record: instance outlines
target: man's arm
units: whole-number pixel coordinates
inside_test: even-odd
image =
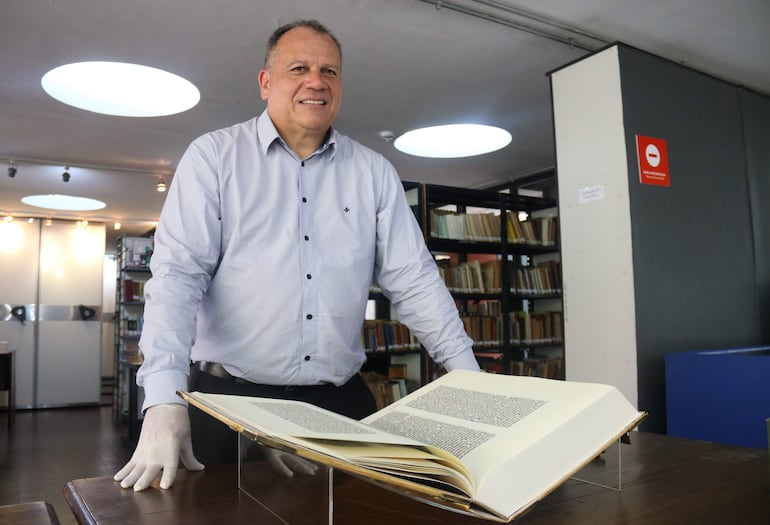
[[[426,348],[433,359],[448,370],[459,369],[480,370],[472,350],[473,341],[467,336],[454,301],[440,276],[432,256],[426,246],[420,229],[406,199],[402,184],[390,165],[391,172],[385,174],[383,187],[378,208],[377,233],[377,253],[375,265],[375,279],[394,306],[400,321],[408,327]]]
[[[190,471],[205,468],[193,455],[187,407],[175,393],[179,390],[186,390],[191,348],[195,337],[196,318],[201,298],[209,283],[219,256],[219,233],[217,186],[217,176],[202,149],[193,143],[181,159],[173,182],[165,201],[155,239],[155,245],[151,263],[152,276],[145,287],[144,323],[140,343],[144,361],[137,374],[137,383],[145,389],[145,415],[138,443],[131,460],[114,476],[124,489],[133,486],[136,491],[145,489],[161,474],[160,488],[169,488],[174,481],[180,460]]]

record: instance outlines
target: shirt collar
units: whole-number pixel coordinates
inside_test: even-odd
[[[268,114],[267,110],[264,110],[257,120],[257,127],[258,143],[263,155],[267,155],[268,151],[273,143],[277,142],[283,146],[286,150],[291,152],[291,150],[285,143],[279,134]],[[337,149],[338,135],[337,131],[332,127],[328,132],[322,145],[311,156],[324,153],[329,150],[329,160],[333,159]]]

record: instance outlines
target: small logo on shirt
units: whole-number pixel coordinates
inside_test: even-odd
[[[350,212],[350,208],[349,207],[345,207],[343,211],[346,213]]]

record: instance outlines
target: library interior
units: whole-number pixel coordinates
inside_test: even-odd
[[[248,2],[208,3],[13,0],[0,18],[0,166],[0,524],[272,524],[381,523],[425,524],[765,523],[770,512],[770,114],[770,6],[769,2],[592,0],[579,5],[521,0],[298,0],[289,4]],[[178,290],[204,279],[200,295],[255,296],[228,308],[286,323],[296,304],[296,370],[321,370],[340,356],[363,362],[358,373],[377,410],[359,421],[287,400],[232,400],[235,390],[180,396],[215,425],[227,426],[239,461],[196,469],[183,457],[172,485],[163,489],[160,474],[143,491],[113,477],[134,460],[153,393],[142,388],[143,345],[203,346],[214,340],[201,333],[153,329],[144,309],[189,311],[186,299],[168,301],[161,286],[204,255],[214,261],[207,276],[186,275]],[[276,300],[247,282],[228,283],[245,254],[277,258],[258,243],[287,233],[281,247],[283,275],[295,268],[301,297]],[[299,155],[270,107],[279,96],[293,96],[303,117],[332,114],[308,156]],[[347,339],[328,276],[356,279],[345,256],[372,263],[370,288],[362,287],[360,316]],[[240,363],[188,362],[190,375],[233,384],[250,384]],[[439,365],[454,325],[484,376]],[[315,64],[329,48],[316,46],[280,73],[281,57],[293,52],[291,33],[327,40],[340,62]],[[424,251],[431,276],[399,289],[413,269],[394,265]],[[448,304],[458,313],[442,327],[429,326],[417,305],[441,308]],[[240,219],[276,196],[296,196],[261,222]],[[198,312],[198,328],[216,320],[238,330],[236,316],[213,312],[218,297]],[[277,141],[259,150],[260,161],[235,153],[235,141],[259,143],[272,131]],[[280,476],[275,463],[313,466],[314,475]],[[371,239],[371,258],[348,247],[347,233]],[[297,20],[321,22],[287,30],[265,54],[273,30]],[[286,392],[334,385],[302,376]],[[254,166],[282,183],[248,184]],[[308,350],[310,337],[346,348]],[[210,131],[240,129],[231,144]],[[107,106],[112,95],[134,99],[121,108]],[[431,142],[414,143],[427,130],[444,132]],[[372,195],[352,194],[372,177]],[[132,67],[90,73],[89,65]],[[269,159],[279,145],[291,160]],[[76,76],[55,89],[70,65]],[[307,249],[318,238],[334,250]],[[313,196],[340,200],[316,207]],[[222,268],[220,283],[204,290]],[[175,81],[166,93],[158,82]]]

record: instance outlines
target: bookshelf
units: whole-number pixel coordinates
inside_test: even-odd
[[[474,351],[481,367],[490,372],[563,378],[563,336],[561,272],[559,259],[557,203],[552,197],[521,195],[514,185],[503,192],[495,190],[475,190],[427,184],[421,186],[420,195],[421,222],[428,247],[436,259],[446,284],[456,301],[467,332],[475,342]],[[437,372],[426,356],[423,362],[431,381]]]
[[[142,319],[144,304],[144,286],[151,275],[149,263],[153,248],[153,239],[148,237],[135,237],[123,236],[118,239],[116,250],[117,273],[115,311],[115,394],[113,404],[115,422],[126,427],[127,433],[127,441],[132,444],[137,441],[141,424],[141,407],[143,400],[142,390],[136,385],[136,371],[143,360],[138,345],[142,327]]]
[[[557,203],[555,197],[555,174],[551,171],[488,190],[476,190],[438,185],[403,182],[406,194],[449,291],[455,299],[468,335],[474,340],[474,352],[482,368],[490,372],[563,378],[563,335],[561,269],[559,252]],[[442,373],[428,355],[397,321],[386,298],[375,286],[370,293],[371,311],[362,330],[362,343],[369,357],[363,371],[374,371],[382,378],[392,375],[392,366],[406,365],[411,386],[422,386]]]

